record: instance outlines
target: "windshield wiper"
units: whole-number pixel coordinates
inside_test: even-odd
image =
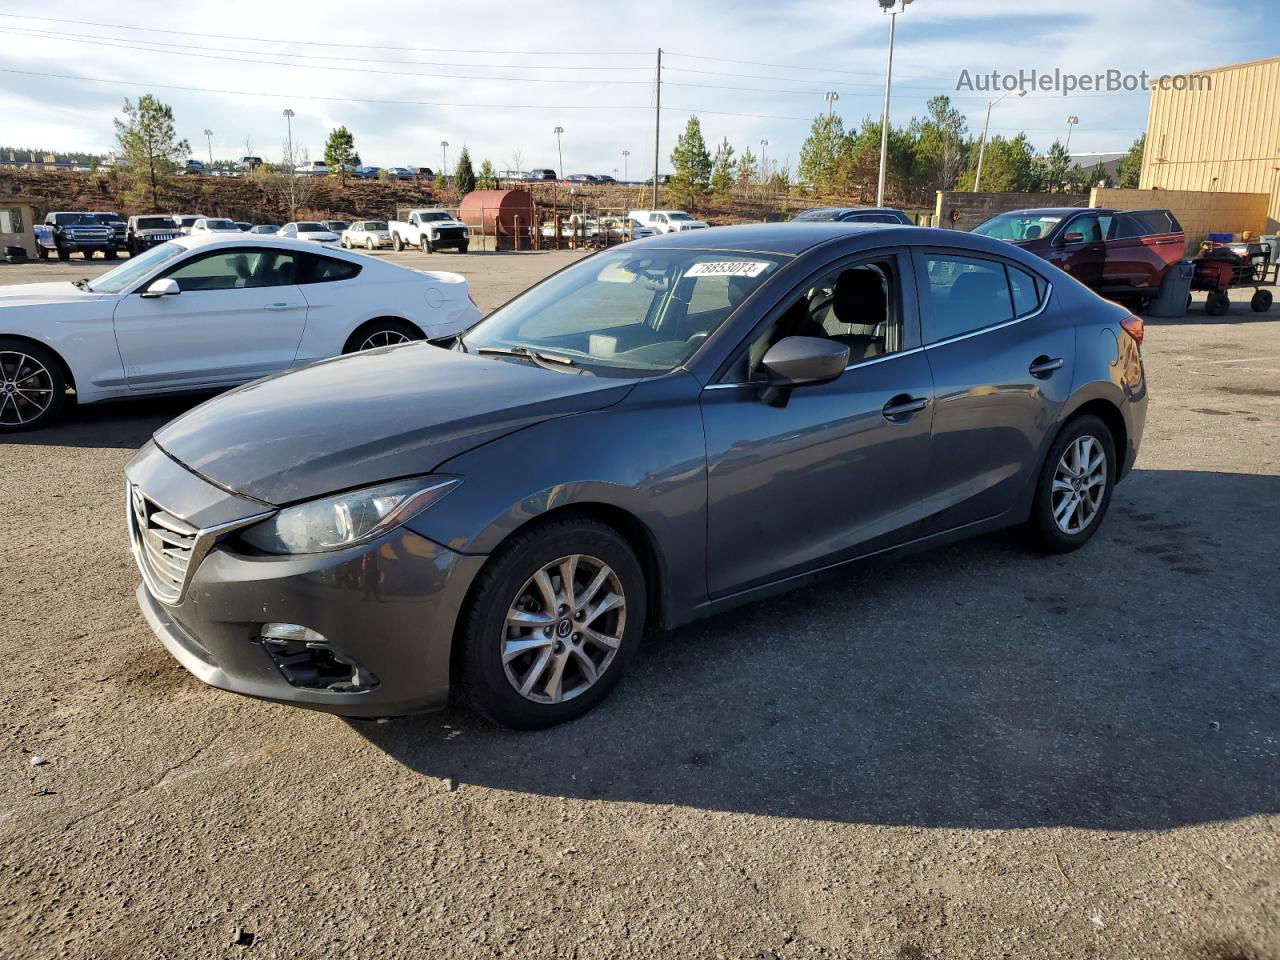
[[[571,358],[556,354],[543,353],[521,345],[510,347],[482,346],[477,348],[477,353],[499,355],[512,356],[525,359],[544,369],[560,370],[566,367],[576,367],[575,361]],[[580,369],[574,372],[585,372]]]

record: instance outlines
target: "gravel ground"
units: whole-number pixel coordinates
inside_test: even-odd
[[[544,734],[498,731],[461,710],[380,724],[356,723],[205,689],[168,657],[136,611],[123,519],[121,467],[136,447],[191,400],[154,400],[80,410],[62,427],[5,442],[0,471],[4,502],[0,787],[0,956],[7,958],[647,957],[818,958],[1120,957],[1261,960],[1280,957],[1280,521],[1280,309],[1207,319],[1199,303],[1184,321],[1149,321],[1146,351],[1153,402],[1138,469],[1119,487],[1105,528],[1085,551],[1053,559],[1025,553],[1013,535],[996,535],[909,559],[866,564],[834,581],[647,640],[625,685],[585,720]],[[404,255],[402,262],[467,272],[481,307],[490,308],[573,255]],[[105,263],[0,267],[0,282],[93,274]]]

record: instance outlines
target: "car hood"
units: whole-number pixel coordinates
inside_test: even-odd
[[[338,235],[329,231],[300,231],[297,235],[297,239],[301,240],[325,242],[330,241],[335,241],[339,239]]]
[[[518,362],[451,352],[421,342],[335,358],[251,383],[198,406],[156,432],[155,442],[183,466],[224,488],[277,506],[347,489],[432,471],[444,462],[479,445],[544,420],[607,407],[623,398],[635,382],[548,371]]]
[[[0,286],[0,307],[79,302],[103,295],[79,289],[69,281],[52,281],[48,282]]]

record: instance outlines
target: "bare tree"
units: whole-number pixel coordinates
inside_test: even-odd
[[[282,161],[268,179],[268,190],[288,212],[288,220],[295,220],[299,209],[308,207],[316,192],[319,178],[298,169],[309,164],[309,151],[304,147],[296,147],[286,142],[282,149]]]
[[[511,161],[513,170],[517,172],[518,177],[523,171],[522,163],[523,155],[521,150],[517,148],[512,150]]]

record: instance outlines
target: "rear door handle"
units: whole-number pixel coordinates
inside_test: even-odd
[[[885,419],[892,421],[904,420],[914,414],[924,410],[930,401],[926,398],[917,398],[904,394],[893,397],[882,409],[882,413]]]
[[[1064,362],[1063,358],[1051,358],[1042,355],[1033,360],[1029,367],[1029,373],[1034,376],[1042,378],[1046,377],[1063,366]]]
[[[264,309],[268,310],[277,311],[300,308],[301,304],[293,304],[282,302],[267,304]]]

